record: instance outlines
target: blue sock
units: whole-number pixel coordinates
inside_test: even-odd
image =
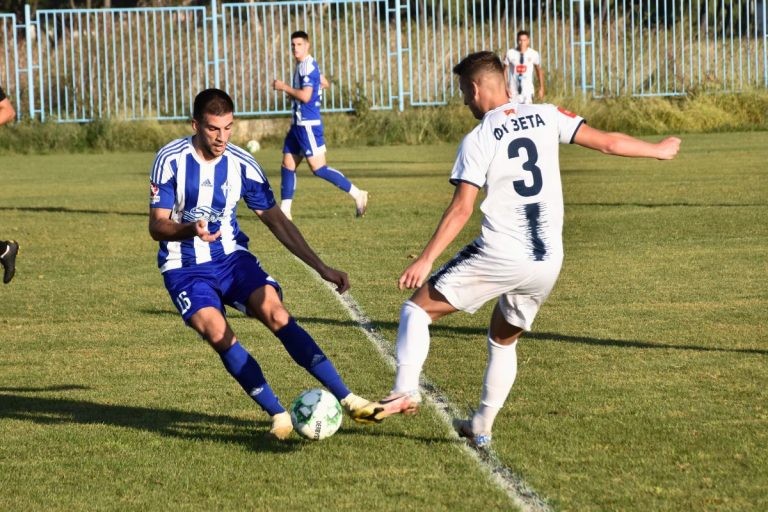
[[[288,324],[275,333],[295,362],[304,368],[319,381],[339,400],[345,398],[350,392],[343,382],[340,376],[333,365],[327,358],[311,336],[291,318]]]
[[[296,174],[295,170],[290,170],[283,166],[281,168],[281,200],[293,199],[296,187]]]
[[[342,190],[347,193],[350,191],[352,184],[341,172],[333,168],[326,166],[324,166],[314,172],[315,176],[319,177],[335,185]]]
[[[283,407],[267,382],[260,367],[253,357],[236,341],[230,348],[219,354],[225,367],[246,392],[252,398],[271,416],[286,411]]]

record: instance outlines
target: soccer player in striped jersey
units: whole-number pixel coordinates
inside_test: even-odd
[[[0,240],[0,264],[3,268],[3,283],[7,284],[11,281],[15,274],[15,265],[16,259],[19,249],[19,243],[13,240]],[[16,113],[10,101],[1,86],[0,89],[0,125],[6,124],[15,118]]]
[[[357,188],[338,170],[327,165],[326,158],[326,148],[323,135],[323,126],[320,110],[322,99],[322,89],[328,87],[328,82],[320,72],[318,63],[309,53],[310,49],[309,36],[305,31],[296,31],[291,36],[291,49],[296,62],[296,66],[291,85],[279,80],[274,80],[273,85],[275,90],[282,91],[293,99],[293,113],[292,124],[285,138],[283,152],[284,156],[281,169],[281,208],[288,218],[291,219],[291,209],[296,187],[296,169],[305,157],[314,175],[331,183],[354,198],[357,218],[363,216],[367,210],[368,200],[368,192]]]
[[[534,318],[556,282],[563,258],[562,232],[564,208],[559,166],[558,143],[574,143],[609,154],[665,160],[675,158],[681,141],[673,136],[653,144],[619,133],[607,133],[587,126],[581,117],[549,104],[529,105],[508,102],[503,65],[492,52],[477,52],[469,55],[455,66],[465,104],[481,123],[462,140],[450,179],[455,188],[453,197],[432,237],[421,254],[400,276],[399,287],[417,290],[402,307],[396,345],[397,371],[392,395],[359,411],[372,421],[380,420],[394,413],[415,413],[419,402],[419,377],[429,349],[429,324],[456,311],[476,312],[488,300],[498,299],[490,320],[487,340],[488,356],[479,406],[470,420],[455,420],[455,429],[475,446],[482,447],[490,443],[493,423],[512,387],[517,371],[516,342],[522,333],[531,329]],[[427,280],[434,262],[462,230],[472,214],[481,187],[486,193],[480,208],[483,214],[481,234]]]
[[[173,141],[158,151],[151,173],[149,231],[153,239],[159,242],[158,265],[171,298],[184,321],[204,338],[219,355],[225,367],[251,398],[272,417],[271,436],[284,440],[292,430],[290,417],[267,382],[258,363],[238,341],[225,316],[225,304],[261,321],[280,340],[295,362],[304,368],[335,395],[348,413],[367,405],[368,401],[350,392],[334,367],[310,335],[295,321],[282,303],[280,285],[263,269],[255,256],[248,251],[249,238],[241,231],[236,218],[237,203],[241,198],[285,247],[343,293],[349,286],[347,274],[326,265],[309,246],[296,227],[277,206],[271,189],[262,169],[249,153],[228,142],[232,131],[234,104],[226,93],[217,89],[207,89],[195,97],[192,124],[195,135]]]

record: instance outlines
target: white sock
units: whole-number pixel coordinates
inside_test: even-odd
[[[292,199],[285,199],[281,201],[280,207],[283,212],[290,212],[291,210],[292,203]]]
[[[505,402],[508,396],[516,377],[517,367],[516,342],[509,345],[501,345],[488,338],[488,361],[484,377],[480,406],[472,418],[472,430],[476,433],[491,433],[494,420]]]
[[[429,326],[431,322],[430,316],[418,305],[408,300],[402,305],[396,345],[397,365],[397,371],[393,392],[416,392],[419,388],[419,377],[428,354],[430,341]]]
[[[359,189],[353,184],[351,184],[351,187],[348,193],[355,199],[359,199],[358,198],[360,194],[360,189]]]

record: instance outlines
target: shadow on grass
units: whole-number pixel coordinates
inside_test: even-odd
[[[58,213],[73,213],[84,214],[107,215],[111,214],[115,215],[148,217],[148,212],[120,212],[112,210],[82,209],[54,206],[24,207],[0,206],[0,211],[10,211],[35,212]]]
[[[186,440],[195,440],[239,444],[255,451],[280,453],[289,452],[301,447],[305,442],[296,434],[286,441],[278,441],[265,436],[270,426],[270,421],[252,421],[225,415],[213,415],[170,409],[163,409],[107,404],[63,398],[49,398],[29,395],[28,393],[86,390],[91,388],[78,385],[57,385],[45,387],[0,387],[0,418],[28,421],[43,425],[73,424],[86,425],[105,425],[133,429]],[[452,442],[448,438],[415,436],[404,432],[382,431],[373,426],[364,428],[344,428],[335,435],[399,438],[430,444]]]
[[[77,386],[53,386],[49,388],[0,388],[0,418],[28,421],[44,425],[53,425],[70,423],[84,425],[106,425],[134,429],[187,440],[199,440],[241,444],[255,451],[285,452],[293,450],[301,442],[297,439],[277,442],[256,431],[254,427],[265,432],[269,429],[269,421],[254,421],[223,415],[213,415],[170,409],[161,409],[109,404],[63,398],[49,398],[17,394],[9,394],[5,391],[32,392],[39,390],[51,391],[81,389]]]
[[[565,335],[556,333],[540,332],[530,332],[523,335],[523,340],[539,340],[623,348],[682,350],[708,352],[740,353],[747,354],[768,355],[768,350],[763,349],[710,347],[697,345],[679,345],[668,343],[658,343],[634,340],[623,340]],[[460,334],[481,338],[485,337],[487,332],[485,328],[450,326],[432,324],[429,331],[433,334],[453,336]],[[298,317],[297,320],[306,324],[313,323],[351,327],[360,327],[354,320],[341,320],[313,317]],[[384,328],[395,330],[399,327],[396,323],[387,321],[374,321],[369,325],[364,326],[365,329],[374,332]]]

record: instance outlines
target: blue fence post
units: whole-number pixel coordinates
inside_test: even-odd
[[[402,10],[401,0],[396,0],[395,12],[396,36],[396,49],[397,69],[398,91],[398,101],[399,111],[404,111],[404,94],[403,71],[403,52],[401,20],[401,8]]]
[[[25,4],[24,10],[25,16],[26,56],[27,54],[27,72],[29,111],[30,119],[34,119],[35,110],[34,105],[34,73],[33,71],[32,32],[31,9],[29,4]],[[36,36],[33,40],[37,40]]]
[[[579,26],[580,48],[580,61],[581,75],[581,86],[582,94],[586,96],[587,88],[587,80],[586,57],[586,30],[585,9],[584,2],[587,0],[579,0]]]
[[[218,23],[217,0],[211,0],[212,35],[213,43],[213,58],[212,63],[214,68],[213,72],[214,82],[214,88],[220,88],[219,62],[218,39]]]

